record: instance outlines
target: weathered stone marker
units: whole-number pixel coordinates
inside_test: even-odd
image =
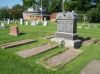
[[[47,26],[48,24],[48,20],[47,22],[46,18],[44,18],[43,25],[43,26]]]
[[[5,26],[4,22],[1,22],[0,28],[5,28]]]
[[[7,19],[7,24],[10,24],[10,19]]]
[[[81,42],[82,41],[77,39],[77,33],[76,35],[77,29],[77,20],[78,16],[77,18],[78,15],[76,13],[72,12],[67,12],[65,13],[58,13],[57,16],[57,31],[55,35],[55,38],[51,39],[51,41],[57,42],[59,44],[63,41],[64,41],[65,47],[71,47],[78,48],[80,46]]]
[[[25,21],[25,25],[28,25],[30,23],[27,21]]]
[[[21,17],[20,19],[20,25],[24,24],[23,23],[23,19]]]
[[[36,26],[36,21],[34,19],[31,23],[32,26]]]
[[[10,27],[10,31],[9,35],[16,36],[18,36],[20,34],[19,31],[18,27],[16,26],[12,26]]]

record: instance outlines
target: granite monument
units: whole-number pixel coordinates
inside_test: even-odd
[[[57,16],[57,31],[54,38],[51,39],[51,41],[57,42],[59,45],[63,40],[64,42],[65,47],[72,47],[76,48],[80,47],[81,43],[81,40],[78,39],[78,35],[76,34],[77,30],[77,24],[78,14],[77,14],[73,12],[68,12],[64,13],[58,13]]]

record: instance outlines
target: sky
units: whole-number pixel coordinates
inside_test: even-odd
[[[6,6],[10,8],[15,5],[18,4],[22,5],[22,3],[23,5],[22,0],[0,0],[0,8]]]

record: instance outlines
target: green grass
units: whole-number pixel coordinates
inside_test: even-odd
[[[45,68],[39,64],[36,64],[35,62],[46,58],[52,56],[54,54],[64,50],[64,48],[56,48],[51,50],[44,53],[42,53],[33,57],[34,56],[24,59],[20,57],[15,54],[14,53],[18,51],[31,48],[39,45],[45,43],[49,42],[49,40],[44,39],[41,37],[50,35],[55,34],[56,30],[56,25],[52,23],[49,23],[49,26],[45,27],[41,25],[35,27],[29,26],[19,25],[20,32],[24,34],[17,36],[19,37],[10,36],[9,33],[9,28],[5,29],[0,29],[0,44],[1,44],[14,41],[21,40],[29,38],[37,40],[37,42],[32,42],[34,43],[27,44],[20,46],[15,47],[6,49],[1,49],[0,47],[0,74],[80,74],[80,72],[91,60],[95,59],[100,60],[100,45],[96,44],[93,44],[89,46],[83,46],[79,49],[82,50],[84,50],[84,52],[79,56],[78,57],[67,64],[59,68],[58,70],[54,71],[53,71],[49,69],[49,70]],[[85,37],[90,37],[98,39],[100,39],[100,24],[96,24],[99,26],[97,28],[93,28],[87,29],[84,28],[78,29],[78,35]],[[78,23],[78,25],[82,25],[82,23]]]

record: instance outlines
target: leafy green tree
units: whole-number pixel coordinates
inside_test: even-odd
[[[9,12],[7,7],[2,7],[0,10],[0,19],[5,18],[9,18]]]
[[[36,2],[35,0],[22,0],[24,7],[27,8],[32,6],[37,3]]]
[[[24,10],[24,7],[19,5],[16,5],[12,7],[13,8],[9,10],[9,12],[10,18],[17,19],[22,17],[22,14]]]
[[[97,8],[93,8],[87,12],[88,21],[94,23],[100,23],[100,3],[98,3]]]
[[[91,8],[91,4],[90,0],[72,0],[68,1],[65,1],[65,9],[66,11],[70,11],[74,10],[78,12],[79,13],[85,13]]]
[[[48,6],[48,12],[50,13],[61,12],[62,10],[62,3],[61,5],[62,1],[60,0],[51,0]]]

